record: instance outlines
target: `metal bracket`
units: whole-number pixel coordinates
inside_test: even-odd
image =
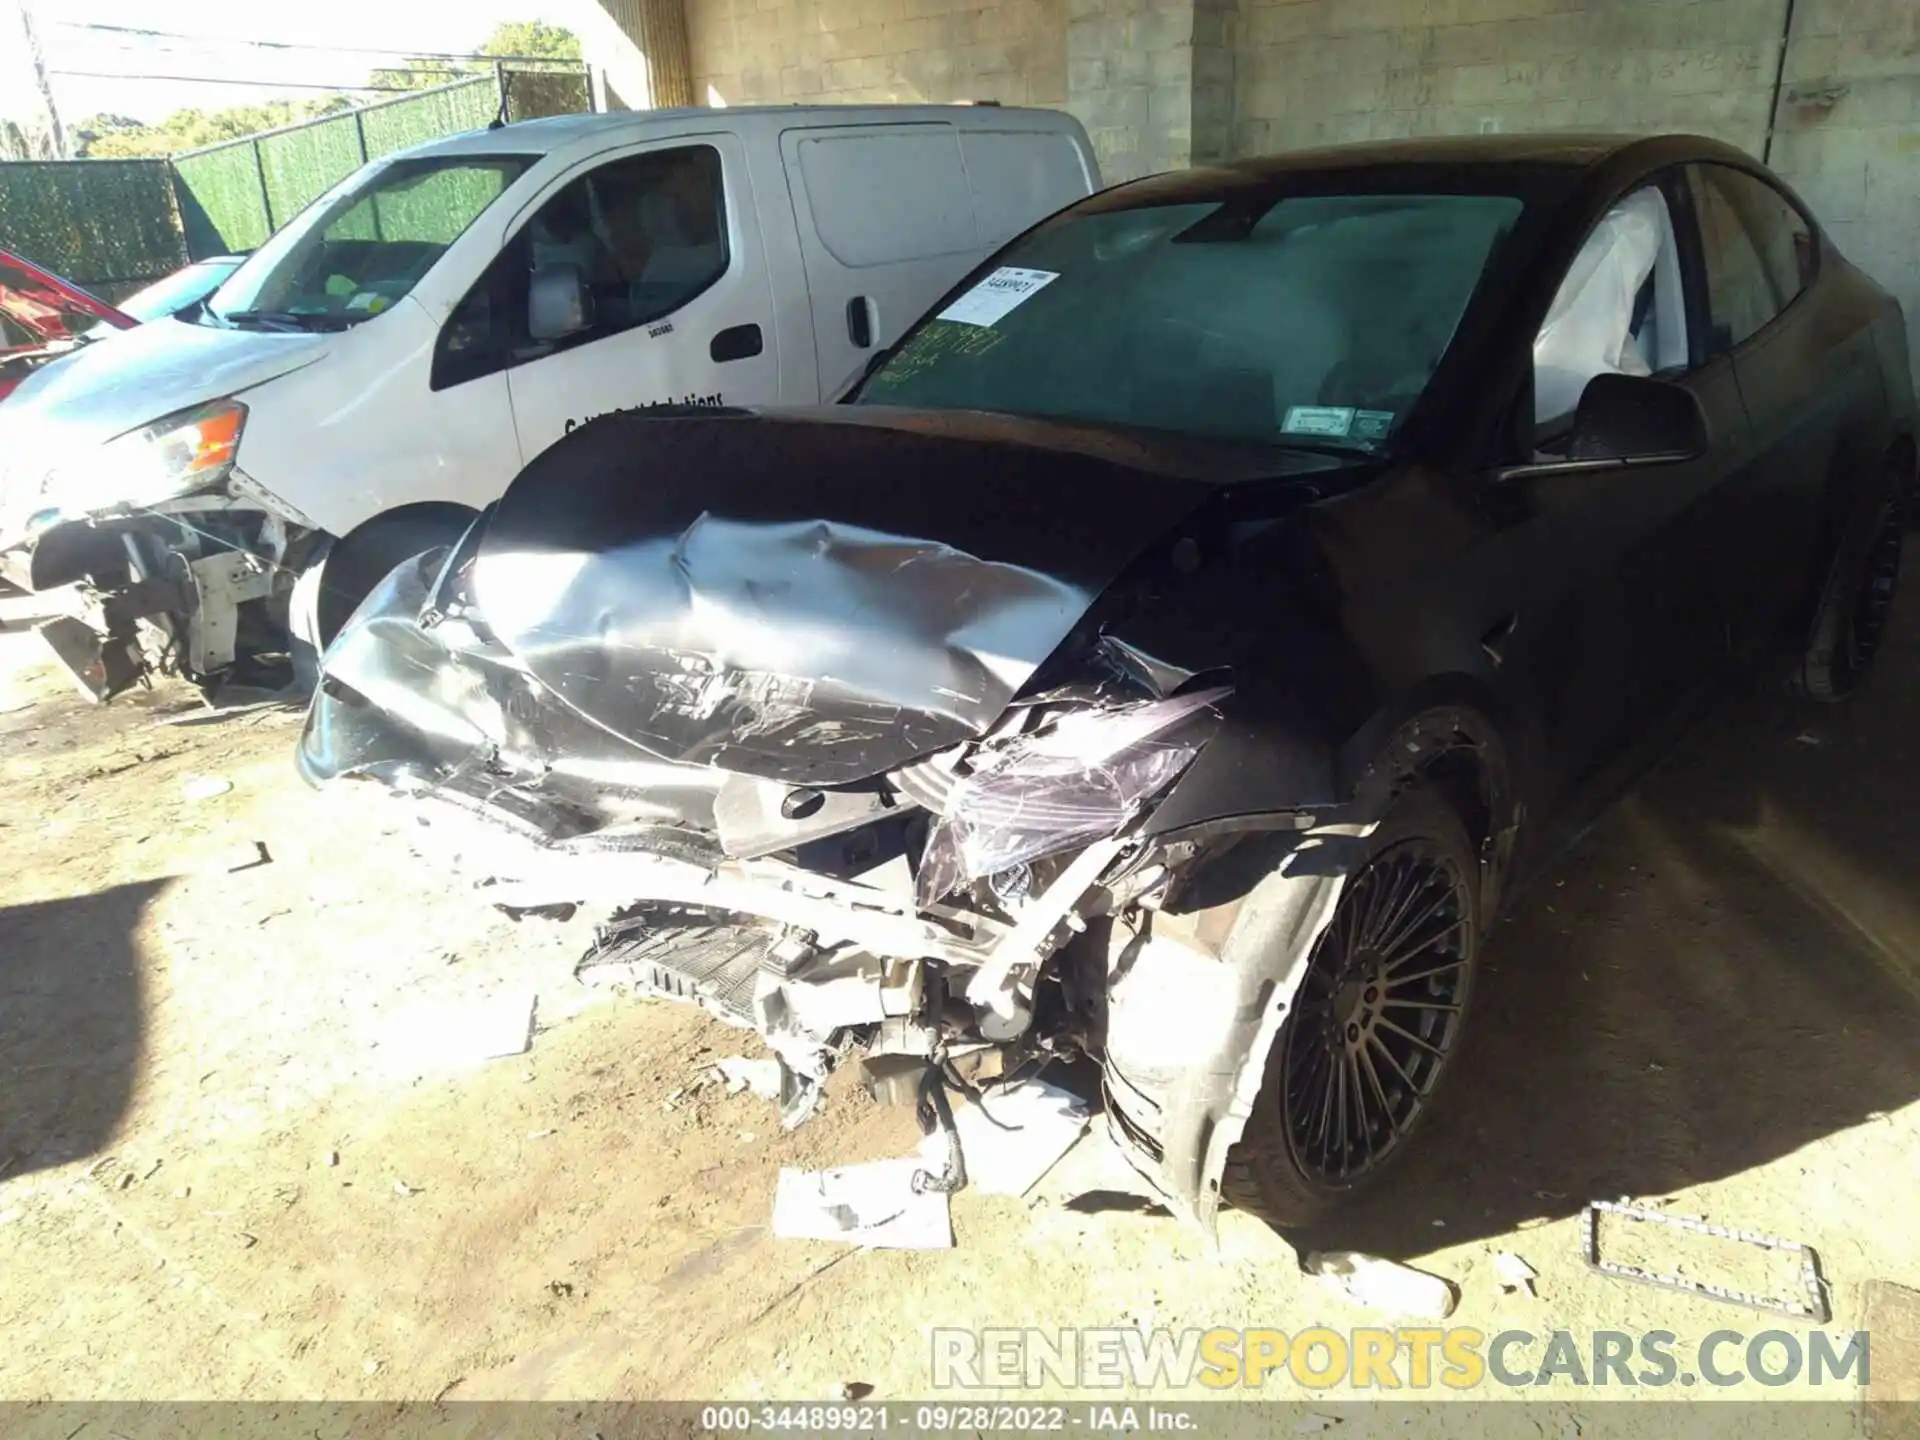
[[[1649,1209],[1615,1202],[1591,1201],[1583,1214],[1583,1257],[1588,1268],[1599,1273],[1825,1325],[1831,1318],[1826,1283],[1820,1272],[1817,1252],[1800,1242],[1724,1226],[1717,1226],[1689,1217],[1669,1215]],[[1805,1299],[1760,1295],[1604,1259],[1600,1257],[1598,1240],[1599,1218],[1603,1212],[1623,1219],[1669,1226],[1687,1232],[1798,1255]]]
[[[275,569],[263,561],[238,551],[225,550],[188,563],[185,568],[195,596],[195,611],[187,626],[187,664],[190,675],[198,679],[217,675],[234,664],[238,622],[238,606],[246,601],[265,597],[273,593]]]

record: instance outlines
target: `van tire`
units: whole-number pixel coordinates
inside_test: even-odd
[[[312,603],[312,633],[320,652],[330,645],[362,602],[395,568],[413,556],[456,543],[476,517],[476,512],[457,505],[419,505],[378,517],[364,524],[342,540],[335,541],[319,563]]]

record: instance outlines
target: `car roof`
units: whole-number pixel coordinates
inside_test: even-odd
[[[1257,189],[1266,184],[1283,185],[1291,177],[1363,176],[1370,171],[1416,172],[1429,169],[1486,183],[1509,171],[1516,180],[1549,172],[1571,180],[1600,171],[1644,172],[1691,160],[1712,160],[1757,170],[1757,163],[1743,151],[1719,141],[1695,135],[1652,135],[1544,133],[1421,137],[1307,149],[1166,173],[1105,193],[1116,200],[1163,203],[1214,196],[1223,188]]]

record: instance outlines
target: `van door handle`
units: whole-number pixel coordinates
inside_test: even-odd
[[[848,301],[846,309],[847,326],[850,342],[858,348],[865,349],[870,348],[873,342],[872,321],[869,299],[863,296],[856,296]]]
[[[723,363],[760,355],[764,349],[762,332],[758,324],[746,324],[723,329],[714,336],[710,345],[710,356],[715,363]]]

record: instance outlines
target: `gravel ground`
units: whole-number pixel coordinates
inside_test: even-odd
[[[1347,1327],[1394,1323],[1299,1273],[1307,1244],[1350,1246],[1414,1263],[1459,1285],[1458,1325],[1537,1332],[1672,1329],[1685,1347],[1713,1330],[1801,1329],[1796,1323],[1606,1278],[1583,1268],[1577,1214],[1588,1197],[1639,1196],[1668,1210],[1814,1244],[1830,1278],[1836,1332],[1862,1326],[1869,1280],[1919,1287],[1920,1055],[1911,1038],[1920,1008],[1920,654],[1910,606],[1875,685],[1851,707],[1813,710],[1765,697],[1734,698],[1582,841],[1496,932],[1471,1042],[1423,1145],[1387,1190],[1316,1237],[1284,1237],[1229,1213],[1214,1249],[1153,1207],[1096,1129],[1025,1200],[960,1195],[953,1251],[891,1254],[772,1239],[767,1227],[776,1170],[906,1153],[917,1137],[908,1112],[876,1108],[843,1082],[815,1122],[784,1136],[769,1103],[694,1082],[743,1038],[695,1012],[581,988],[570,976],[585,926],[510,922],[412,853],[405,813],[372,791],[308,792],[288,762],[299,716],[272,710],[208,719],[179,687],[84,706],[43,662],[17,597],[0,611],[0,908],[0,1399],[837,1397],[853,1381],[888,1399],[929,1394],[931,1328],[984,1326]],[[1856,1390],[1801,1382],[1710,1391],[1717,1398],[1846,1400],[1849,1405],[1781,1410],[1781,1434],[1848,1419]],[[1556,1385],[1531,1392],[1484,1386],[1481,1399],[1532,1393],[1524,1433],[1563,1435],[1611,1392]],[[1506,1252],[1538,1270],[1537,1295],[1502,1291],[1494,1257]],[[538,1025],[527,1053],[486,1059],[526,1016]],[[1257,1394],[1336,1401],[1277,1372]],[[1887,1346],[1874,1385],[1920,1387]],[[1669,1413],[1651,1404],[1611,1413],[1652,1435]],[[1741,1406],[1722,1427],[1749,1436],[1771,1430]]]

